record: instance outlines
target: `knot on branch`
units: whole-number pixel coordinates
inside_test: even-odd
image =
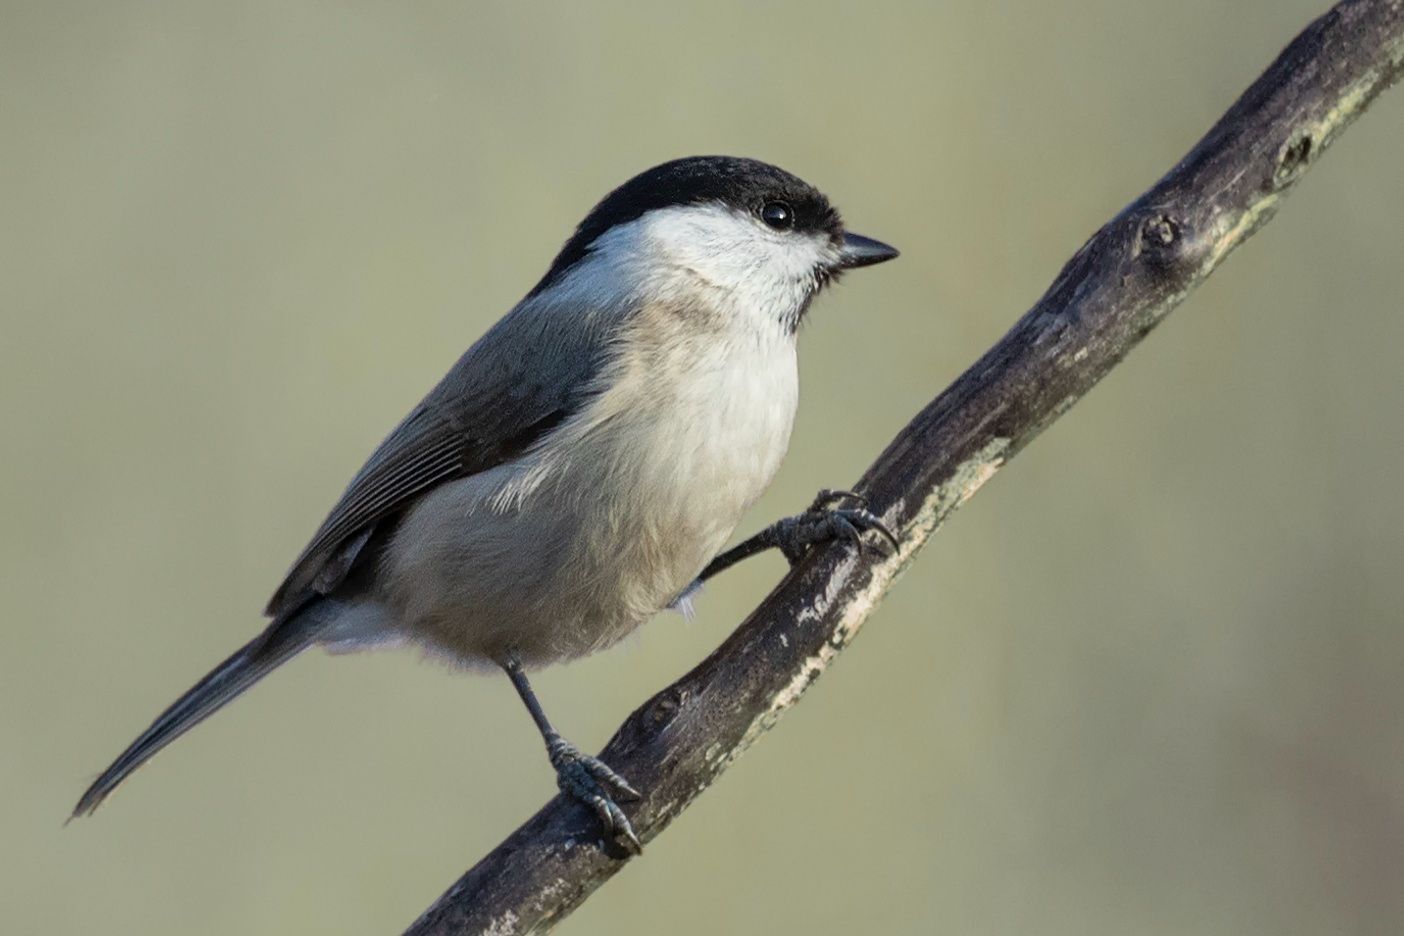
[[[1142,252],[1162,253],[1173,247],[1180,239],[1180,225],[1168,214],[1160,213],[1144,221],[1141,226],[1140,233]]]
[[[681,687],[671,686],[657,694],[650,702],[644,711],[643,723],[654,738],[663,732],[680,713],[687,699],[687,694]]]
[[[660,738],[681,714],[689,702],[689,695],[685,688],[675,684],[662,690],[636,711],[621,725],[609,747],[622,751],[636,751],[647,747]]]
[[[1164,210],[1156,210],[1142,219],[1138,225],[1132,250],[1132,257],[1153,275],[1157,282],[1174,281],[1192,276],[1196,264],[1187,223],[1184,219]]]
[[[1292,184],[1308,167],[1314,148],[1314,141],[1310,132],[1305,132],[1300,135],[1288,140],[1279,151],[1271,182],[1273,190],[1279,190]]]

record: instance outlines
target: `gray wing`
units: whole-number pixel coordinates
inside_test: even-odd
[[[446,481],[467,477],[511,460],[550,432],[593,393],[595,378],[604,364],[618,317],[527,301],[495,325],[461,357],[448,374],[383,441],[344,492],[268,604],[265,613],[276,618],[291,611],[315,595],[330,593],[345,579],[378,526],[391,521],[419,497]]]

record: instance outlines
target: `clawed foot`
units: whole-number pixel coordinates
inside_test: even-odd
[[[618,799],[627,802],[638,800],[641,796],[626,780],[597,758],[582,754],[574,745],[557,735],[548,741],[548,755],[557,775],[558,786],[565,793],[593,808],[608,836],[623,845],[634,854],[641,853],[642,847],[628,819],[614,800]]]
[[[866,509],[867,499],[850,491],[821,490],[810,508],[801,514],[780,520],[768,532],[776,545],[793,565],[801,560],[811,546],[836,540],[853,543],[860,553],[868,546],[862,534],[871,531],[881,535],[894,553],[901,548],[898,541],[881,519]],[[858,506],[840,507],[844,502],[854,502]]]
[[[894,553],[900,549],[899,541],[879,518],[867,509],[867,499],[853,492],[822,490],[808,511],[782,520],[717,556],[705,567],[689,590],[748,557],[772,548],[779,548],[792,565],[801,560],[811,546],[838,540],[853,543],[861,553],[867,546],[863,534],[871,531],[880,534]],[[851,502],[857,506],[842,507],[843,502]]]

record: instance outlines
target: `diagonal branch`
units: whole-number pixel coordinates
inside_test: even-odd
[[[1344,0],[1302,32],[1179,164],[1096,233],[1068,262],[1045,295],[998,343],[914,418],[878,458],[857,487],[901,540],[901,551],[890,557],[857,556],[850,546],[836,545],[811,553],[704,662],[633,712],[601,754],[645,794],[628,812],[643,842],[655,836],[792,705],[850,641],[939,524],[984,484],[1003,464],[1086,393],[1231,252],[1273,216],[1280,200],[1354,118],[1404,71],[1404,0]],[[409,929],[406,936],[546,932],[623,866],[628,856],[603,847],[592,812],[558,796],[470,870]]]

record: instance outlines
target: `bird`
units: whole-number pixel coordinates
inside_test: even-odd
[[[745,511],[772,482],[788,446],[798,401],[796,335],[815,297],[843,273],[898,257],[896,248],[849,231],[824,193],[774,164],[736,156],[695,156],[664,162],[633,177],[605,196],[581,221],[534,288],[475,342],[371,454],[296,560],[266,607],[267,627],[169,706],[85,791],[72,815],[90,815],[123,780],[163,748],[305,649],[319,645],[335,653],[406,644],[465,669],[506,673],[540,732],[560,790],[594,811],[607,838],[635,852],[641,844],[620,804],[640,797],[627,779],[567,741],[549,722],[527,673],[604,650],[668,607],[687,609],[701,582],[745,557],[773,546],[795,562],[816,544],[843,538],[861,548],[865,538],[897,547],[892,534],[855,493],[825,491],[808,510],[777,522],[723,554]]]

